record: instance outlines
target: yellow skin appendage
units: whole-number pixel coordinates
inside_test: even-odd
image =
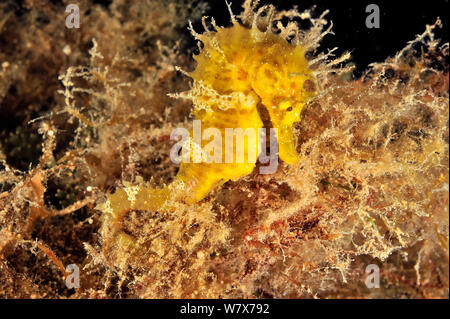
[[[130,210],[155,210],[169,208],[165,204],[176,192],[186,194],[184,200],[188,203],[195,203],[203,198],[216,186],[230,180],[236,180],[248,174],[253,170],[260,150],[252,151],[249,145],[259,145],[259,135],[247,136],[244,147],[245,163],[236,163],[236,155],[231,163],[225,161],[225,128],[250,128],[257,132],[264,125],[258,112],[258,104],[267,109],[273,127],[277,129],[279,156],[285,163],[294,164],[298,161],[293,134],[293,123],[300,121],[301,110],[314,93],[306,82],[314,83],[314,76],[305,58],[305,49],[301,46],[292,44],[270,30],[260,31],[255,25],[249,28],[241,25],[233,19],[233,26],[226,28],[217,27],[214,31],[207,30],[202,34],[192,33],[204,45],[199,55],[193,56],[198,65],[193,72],[187,73],[194,81],[191,90],[177,95],[193,101],[193,114],[201,123],[202,136],[210,141],[201,141],[202,149],[217,147],[222,149],[222,157],[220,162],[182,163],[175,179],[171,184],[162,188],[154,188],[144,183],[140,186],[135,186],[125,183],[125,187],[108,196],[108,201],[102,207],[104,211],[109,211],[114,219],[119,222],[121,214]],[[213,137],[208,134],[207,128],[217,128],[222,136],[211,143]],[[235,154],[236,145],[231,152]]]

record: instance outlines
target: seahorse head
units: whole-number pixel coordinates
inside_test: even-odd
[[[252,72],[252,87],[269,113],[272,124],[278,131],[279,156],[286,162],[290,164],[295,163],[297,159],[293,134],[293,123],[300,121],[301,112],[306,103],[315,93],[315,80],[313,72],[308,67],[308,63],[305,57],[305,50],[300,46],[293,46],[285,40],[272,34],[265,33],[266,40],[261,43],[265,46],[264,50],[256,50],[258,56],[262,52],[263,56],[256,58],[254,64],[254,69]]]

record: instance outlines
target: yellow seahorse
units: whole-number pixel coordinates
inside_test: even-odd
[[[260,30],[254,22],[251,27],[242,26],[232,15],[232,26],[227,28],[214,26],[214,30],[207,30],[201,35],[191,30],[194,36],[204,45],[199,54],[193,58],[198,62],[195,70],[187,74],[194,80],[191,90],[177,96],[191,99],[193,103],[193,113],[196,119],[200,120],[203,136],[208,134],[208,128],[218,128],[220,135],[212,145],[200,140],[201,148],[213,146],[222,150],[220,163],[208,163],[204,161],[200,163],[181,163],[178,174],[170,185],[162,188],[155,188],[148,186],[128,186],[108,196],[108,201],[102,208],[110,213],[110,217],[119,222],[121,214],[132,209],[139,210],[159,210],[171,195],[182,186],[187,197],[186,201],[191,204],[199,201],[218,184],[231,180],[236,180],[250,173],[253,169],[259,152],[254,152],[252,146],[259,147],[259,135],[248,136],[244,148],[245,160],[243,164],[236,161],[236,146],[229,150],[235,156],[231,164],[225,161],[226,148],[224,140],[226,128],[240,128],[244,131],[249,128],[256,131],[264,125],[257,110],[260,104],[267,109],[273,127],[277,129],[279,156],[285,163],[292,164],[298,160],[293,135],[293,123],[299,121],[301,110],[314,93],[310,84],[316,82],[305,58],[305,50],[302,46],[289,43],[285,38],[274,33],[268,28],[264,31]]]

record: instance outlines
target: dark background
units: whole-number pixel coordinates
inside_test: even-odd
[[[274,0],[270,1],[261,1],[262,4],[271,3],[279,9],[290,9],[297,5],[300,12],[317,5],[315,11],[317,16],[328,8],[330,12],[326,16],[327,20],[332,20],[334,35],[327,35],[322,42],[321,49],[339,48],[338,54],[347,51],[352,51],[352,61],[356,63],[356,70],[355,75],[359,75],[371,62],[380,62],[393,55],[406,46],[408,41],[413,40],[416,35],[424,32],[426,24],[434,24],[437,18],[440,17],[444,27],[435,32],[435,36],[448,43],[448,0],[413,1],[379,0],[357,1],[340,0],[336,1],[322,0]],[[207,0],[211,7],[205,14],[214,18],[219,25],[224,26],[230,25],[230,17],[224,0]],[[380,9],[380,29],[368,29],[365,24],[366,17],[370,14],[365,12],[366,6],[373,3],[378,5]],[[241,13],[241,6],[243,0],[231,0],[234,14]],[[198,32],[202,30],[201,23],[197,22],[193,25]]]

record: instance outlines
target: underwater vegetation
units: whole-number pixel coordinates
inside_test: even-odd
[[[0,297],[144,298],[448,298],[449,115],[448,45],[435,37],[435,31],[443,26],[439,18],[395,55],[372,65],[362,76],[351,78],[351,54],[334,55],[334,49],[321,49],[322,40],[333,32],[326,12],[281,10],[274,5],[246,0],[240,12],[234,12],[228,4],[230,24],[219,27],[213,18],[202,17],[207,4],[185,0],[128,2],[120,0],[103,7],[83,0],[79,6],[85,8],[81,30],[63,30],[65,16],[59,13],[67,5],[28,0],[22,6],[9,2],[0,5],[0,238]],[[194,133],[193,120],[200,121],[203,132],[216,127],[220,139],[188,142],[221,151],[217,162],[172,162],[170,155],[176,140],[171,138],[174,128],[184,128]],[[275,127],[279,161],[276,172],[261,175],[259,157],[260,135],[248,136],[242,150],[248,162],[237,162],[237,148],[225,144],[226,128],[257,129]],[[365,285],[367,266],[373,264],[380,268],[380,288],[370,289]],[[80,288],[69,289],[65,284],[70,263],[80,267]],[[189,21],[201,21],[203,30],[195,30]],[[199,43],[195,54],[190,47],[190,38]],[[298,23],[298,19],[310,22],[307,30]],[[227,150],[234,156],[231,162],[225,161]]]

